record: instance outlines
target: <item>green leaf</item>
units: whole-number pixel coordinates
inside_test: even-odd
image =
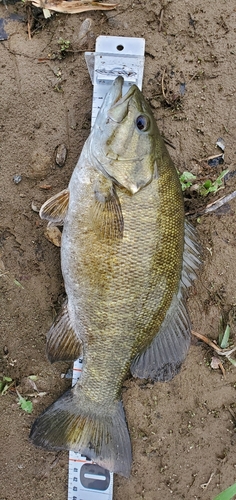
[[[185,171],[179,176],[180,184],[181,182],[181,187],[183,191],[189,187],[191,187],[194,180],[196,180],[196,176],[191,173],[187,171]]]
[[[33,405],[31,401],[27,400],[24,398],[20,396],[19,401],[18,405],[19,404],[21,408],[21,409],[28,413],[31,413],[33,409]]]
[[[23,289],[24,289],[23,285],[17,280],[15,279],[13,280],[15,284]]]
[[[10,386],[9,384],[4,384],[3,389],[2,387],[1,393],[2,395],[6,394],[6,393]]]
[[[229,343],[230,330],[230,326],[228,324],[225,329],[224,333],[220,342],[220,346],[222,349],[226,349],[228,347]]]
[[[212,192],[215,193],[221,188],[223,184],[223,180],[224,176],[228,173],[229,170],[227,169],[221,172],[221,173],[215,181],[213,182],[209,179],[208,179],[200,186],[200,190],[199,191],[202,196],[206,196],[210,193]]]
[[[236,367],[236,360],[232,359],[234,358],[228,357],[227,356],[228,362],[229,360],[231,364]]]
[[[222,492],[213,499],[214,500],[231,500],[236,493],[236,483],[234,483],[234,484]]]
[[[21,396],[17,389],[16,388],[16,392],[19,399],[18,404],[20,405],[21,409],[28,413],[31,413],[33,409],[33,405],[31,401],[27,400]]]
[[[212,187],[212,183],[210,179],[208,179],[203,185],[205,189],[210,189]]]
[[[33,381],[36,381],[38,377],[36,376],[38,375],[32,375],[28,376],[29,379]]]
[[[6,393],[9,388],[13,383],[13,382],[12,378],[4,376],[3,376],[1,381],[0,379],[0,394],[2,395],[6,394]]]

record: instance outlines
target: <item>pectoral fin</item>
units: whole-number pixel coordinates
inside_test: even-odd
[[[39,214],[41,218],[58,224],[63,226],[64,219],[66,215],[68,207],[69,201],[69,190],[65,189],[52,197],[43,204],[40,210]]]
[[[95,201],[93,213],[94,225],[96,231],[102,239],[111,240],[115,240],[123,238],[123,230],[124,224],[121,206],[120,202],[114,187],[110,180],[103,177],[97,181],[94,191]]]
[[[47,335],[47,346],[46,348],[48,357],[51,362],[60,361],[73,361],[77,359],[82,353],[82,344],[80,340],[76,334],[71,324],[68,311],[67,305],[67,301],[65,301],[55,321],[49,331]]]

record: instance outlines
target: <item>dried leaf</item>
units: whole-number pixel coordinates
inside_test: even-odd
[[[210,366],[211,366],[212,369],[220,369],[222,372],[223,376],[225,376],[225,370],[222,363],[219,358],[218,358],[214,356],[213,355],[211,362]]]
[[[16,279],[13,280],[14,284],[15,284],[21,288],[24,289],[24,286]]]
[[[68,14],[72,14],[79,13],[92,10],[111,10],[117,7],[118,4],[103,3],[90,0],[72,0],[69,2],[65,0],[53,0],[49,1],[45,0],[31,0],[33,5],[39,8],[50,10],[52,10],[56,12],[60,12]]]
[[[46,238],[52,243],[56,246],[59,247],[61,246],[61,231],[55,226],[48,225],[44,233]]]
[[[48,190],[52,188],[52,185],[48,184],[43,184],[39,186],[39,188],[44,190]]]
[[[212,369],[219,369],[221,361],[220,360],[220,359],[214,356],[213,356],[211,360],[211,364],[210,365]]]

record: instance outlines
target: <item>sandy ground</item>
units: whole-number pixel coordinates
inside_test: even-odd
[[[45,224],[32,208],[36,209],[49,197],[66,187],[90,128],[92,89],[83,54],[85,50],[94,50],[96,36],[101,34],[146,37],[145,73],[143,91],[151,104],[161,132],[176,147],[169,150],[178,169],[192,171],[200,180],[206,177],[215,179],[224,167],[234,172],[236,135],[235,128],[235,35],[236,9],[234,0],[208,2],[201,0],[156,1],[122,0],[117,10],[107,13],[91,12],[92,27],[81,47],[79,29],[89,14],[71,15],[58,14],[45,22],[39,10],[34,9],[31,25],[32,39],[28,39],[27,22],[30,10],[24,3],[0,4],[0,18],[16,13],[22,20],[10,20],[6,25],[8,40],[0,41],[0,127],[1,133],[0,194],[1,208],[0,231],[0,272],[1,302],[0,375],[13,378],[20,394],[33,402],[33,411],[30,415],[19,408],[14,384],[0,399],[1,416],[0,435],[1,483],[0,500],[34,500],[54,498],[63,500],[67,499],[67,453],[56,454],[33,448],[28,439],[31,424],[43,409],[60,395],[69,384],[60,375],[68,369],[68,364],[50,365],[45,356],[45,336],[60,305],[64,291],[60,267],[60,251],[44,237]],[[198,499],[209,500],[236,480],[235,435],[236,407],[236,367],[224,361],[225,375],[209,366],[213,351],[204,344],[194,341],[180,374],[168,384],[151,384],[131,379],[125,382],[123,396],[133,447],[133,467],[130,479],[114,476],[114,500]],[[236,263],[236,200],[222,212],[195,218],[198,208],[236,189],[234,176],[227,181],[224,191],[199,199],[194,193],[186,195],[186,210],[194,212],[193,223],[197,225],[204,252],[204,270],[190,293],[189,306],[194,330],[217,340],[220,314],[230,313],[232,344],[236,333],[236,292],[235,285]],[[218,137],[225,139],[225,163],[215,169],[198,160],[216,154],[215,144]],[[55,165],[55,148],[63,142],[68,148],[67,161],[62,168]],[[69,51],[62,55],[59,38],[70,41]],[[37,375],[36,385],[42,396],[38,396],[28,379],[29,375]],[[15,175],[22,176],[18,185],[12,180]]]

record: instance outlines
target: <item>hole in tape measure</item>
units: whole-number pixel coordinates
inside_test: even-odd
[[[119,51],[120,51],[124,50],[124,46],[120,44],[115,48]]]
[[[106,481],[106,476],[102,475],[91,474],[87,473],[87,475],[85,472],[84,477],[87,479]]]
[[[87,489],[103,491],[107,490],[109,486],[110,482],[110,473],[106,470],[96,464],[84,464],[80,470],[80,481],[82,486]]]

